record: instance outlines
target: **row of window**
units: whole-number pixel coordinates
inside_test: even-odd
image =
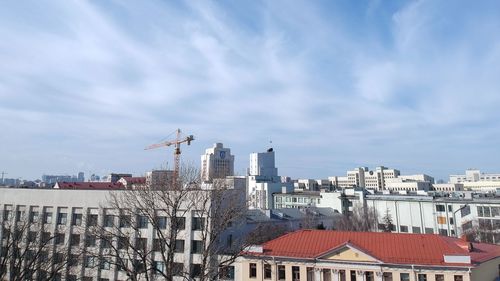
[[[292,266],[291,269],[292,276],[287,276],[285,265],[277,265],[277,280],[285,280],[300,281],[301,279],[299,266]],[[347,275],[349,275],[351,281],[356,281],[358,277],[357,271],[353,270],[338,270],[338,280],[343,281],[347,280]],[[390,272],[383,272],[383,280],[395,280],[392,275],[399,275],[399,281],[410,281],[410,273],[400,273],[398,274]],[[272,279],[272,264],[264,264],[263,273],[263,279],[268,280]],[[257,278],[257,263],[249,263],[249,278]],[[370,271],[364,271],[361,278],[358,280],[375,281],[374,272]],[[327,281],[332,281],[331,271],[330,269],[322,269],[322,280]],[[307,281],[314,281],[314,268],[308,266],[306,271],[307,275]],[[417,281],[428,281],[427,274],[417,274]],[[444,281],[444,274],[434,274],[434,281]],[[454,275],[454,281],[463,281],[463,275]]]
[[[117,226],[125,228],[132,225],[131,215],[122,215],[118,216],[112,215],[104,215],[103,224],[106,227],[114,227],[116,224],[116,217],[120,218],[119,219]],[[205,225],[205,218],[193,217],[192,220],[192,230],[203,230]],[[138,228],[147,228],[149,223],[148,216],[138,215],[136,218],[136,223]],[[155,227],[162,229],[166,229],[167,225],[167,217],[163,216],[159,216],[155,218]],[[82,226],[83,214],[72,213],[71,225],[76,226]],[[66,225],[68,222],[68,214],[61,212],[57,214],[56,225]],[[185,229],[185,217],[177,217],[172,220],[177,229],[181,230]],[[87,217],[87,226],[98,226],[98,214],[89,214]],[[42,222],[45,224],[51,224],[53,219],[51,212],[44,212]],[[29,222],[34,223],[39,221],[39,211],[31,211],[29,217]],[[17,211],[16,216],[16,221],[18,222],[24,219],[24,211]],[[11,215],[11,210],[4,210],[3,219],[5,221],[9,220]]]

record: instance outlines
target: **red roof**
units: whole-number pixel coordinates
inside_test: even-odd
[[[97,190],[118,189],[123,189],[123,185],[122,184],[118,182],[114,183],[108,182],[57,182],[54,188],[65,189],[90,189]]]
[[[144,177],[123,177],[127,184],[145,184],[146,182],[146,178]]]
[[[459,265],[444,262],[444,255],[470,256],[472,264],[480,263],[500,256],[500,246],[482,243],[473,243],[474,250],[470,251],[463,245],[464,241],[460,239],[431,234],[415,234],[372,232],[352,232],[317,230],[300,230],[280,237],[263,244],[263,253],[246,253],[250,255],[313,259],[320,258],[329,252],[347,245],[355,248],[385,263],[427,265]]]

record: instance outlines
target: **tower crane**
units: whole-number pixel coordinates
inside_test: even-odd
[[[181,134],[181,130],[177,128],[176,133],[176,138],[173,140],[165,141],[147,146],[145,150],[153,149],[161,147],[166,147],[174,145],[175,146],[174,153],[174,168],[173,181],[175,182],[178,178],[179,169],[180,163],[180,156],[181,152],[180,145],[183,143],[187,143],[187,145],[190,145],[191,141],[195,140],[193,135],[191,135],[184,137]]]

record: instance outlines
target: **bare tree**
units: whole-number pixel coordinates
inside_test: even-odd
[[[35,278],[38,280],[53,280],[60,279],[68,265],[77,263],[79,255],[78,251],[74,251],[70,253],[69,240],[65,239],[64,231],[63,227],[58,229],[59,232],[52,232],[46,228],[41,216],[36,212],[32,212],[26,215],[26,210],[19,210],[16,206],[12,206],[11,210],[6,209],[2,211],[1,217],[2,219],[1,229],[0,267],[0,280],[8,280],[12,281],[31,280]]]
[[[251,232],[246,237],[246,244],[251,245],[259,245],[268,241],[272,240],[292,231],[294,230],[287,224],[281,223],[277,223],[274,221],[270,222],[261,223]]]
[[[353,207],[353,211],[343,215],[341,219],[336,223],[335,229],[339,230],[350,231],[376,231],[378,223],[378,215],[376,211],[373,207],[363,206],[362,204],[358,204]]]
[[[103,261],[107,266],[115,266],[127,276],[128,280],[172,280],[176,277],[191,281],[194,276],[201,280],[212,280],[220,273],[225,274],[226,270],[239,254],[244,246],[238,235],[233,235],[230,230],[244,218],[246,207],[244,191],[233,189],[222,181],[216,181],[207,189],[201,189],[198,170],[190,167],[184,167],[179,174],[179,179],[161,188],[149,188],[111,192],[106,206],[102,206],[104,213],[102,220],[87,229],[88,235],[99,241],[96,246],[87,248],[85,259],[97,259],[95,266],[103,267]],[[180,262],[176,257],[183,256],[188,248],[197,256],[196,262]]]
[[[462,224],[461,229],[462,227],[462,235],[464,235],[466,240],[470,242],[474,242],[493,243],[500,244],[500,236],[497,232],[500,226],[495,220],[487,219],[477,219],[475,220],[469,221]]]
[[[389,232],[393,231],[395,226],[394,226],[391,214],[390,215],[389,209],[386,209],[386,211],[384,215],[384,217],[382,217],[382,228],[381,230],[385,232]]]

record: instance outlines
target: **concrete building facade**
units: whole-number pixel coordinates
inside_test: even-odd
[[[217,143],[211,148],[206,149],[205,154],[201,156],[201,173],[202,181],[206,182],[210,182],[216,178],[223,178],[234,175],[234,155],[231,155],[231,152],[229,148],[224,148],[222,143]]]

